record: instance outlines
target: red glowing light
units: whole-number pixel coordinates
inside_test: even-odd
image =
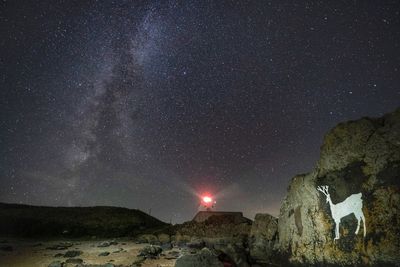
[[[208,204],[209,203],[213,202],[212,201],[212,198],[208,196],[204,196],[203,198],[203,202]]]

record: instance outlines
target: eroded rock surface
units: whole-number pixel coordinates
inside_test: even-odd
[[[379,119],[364,118],[359,120],[340,124],[329,132],[325,137],[321,152],[321,157],[315,169],[310,173],[294,177],[289,187],[287,195],[281,207],[278,227],[279,237],[278,250],[287,255],[291,263],[356,265],[399,266],[400,260],[400,121],[400,108],[398,110]],[[340,239],[334,241],[335,233],[335,224],[332,218],[331,209],[326,197],[315,188],[322,185],[327,185],[333,205],[343,201],[352,194],[362,193],[363,206],[362,210],[366,221],[366,237],[363,236],[363,225],[356,236],[355,232],[358,222],[353,214],[343,217],[340,224]]]
[[[212,216],[203,222],[199,222],[191,221],[178,226],[175,234],[172,239],[175,245],[182,246],[187,246],[193,249],[198,250],[204,247],[211,249],[221,258],[221,261],[232,262],[232,266],[245,267],[249,266],[248,251],[247,242],[251,227],[251,220],[246,219],[241,222],[232,221],[230,217],[220,216]]]
[[[252,260],[258,263],[272,263],[274,256],[274,247],[275,247],[278,235],[278,219],[268,214],[256,214],[255,219],[252,225],[249,238],[249,244],[250,256]]]
[[[195,254],[190,254],[182,256],[178,258],[175,264],[175,267],[206,267],[204,266],[211,267],[224,267],[223,262],[219,261],[218,257],[214,254],[208,249],[207,248],[203,248],[199,253]]]

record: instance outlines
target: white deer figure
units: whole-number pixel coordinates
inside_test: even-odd
[[[358,221],[357,228],[355,233],[357,236],[360,226],[360,220],[364,221],[363,222],[364,238],[366,235],[366,228],[365,217],[362,210],[363,205],[362,200],[362,193],[354,194],[351,195],[341,202],[333,205],[330,195],[328,191],[328,186],[317,186],[317,190],[323,193],[326,197],[327,204],[329,203],[332,216],[335,223],[335,236],[334,240],[340,239],[339,229],[339,225],[342,218],[348,215],[353,213]]]

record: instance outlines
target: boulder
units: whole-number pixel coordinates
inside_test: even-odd
[[[158,256],[159,256],[162,251],[162,248],[160,246],[150,245],[143,248],[139,251],[139,256],[142,256],[146,258],[154,258]]]
[[[175,267],[203,267],[207,266],[208,267],[223,267],[223,263],[219,261],[217,256],[212,253],[208,248],[204,248],[195,254],[190,254],[184,255],[180,257],[176,260]]]
[[[247,250],[246,249],[242,243],[227,242],[223,244],[220,243],[213,246],[216,251],[218,255],[219,260],[223,262],[225,267],[226,266],[246,267],[250,266],[248,262]]]
[[[274,248],[276,244],[278,235],[278,219],[268,214],[256,214],[255,219],[252,225],[249,237],[249,246],[250,256],[253,262],[266,264],[267,263],[272,263],[275,255]]]
[[[281,207],[278,226],[279,240],[277,247],[282,254],[288,256],[290,263],[303,264],[360,265],[365,266],[397,266],[400,261],[400,178],[400,109],[379,119],[364,118],[357,121],[342,123],[326,134],[321,150],[321,156],[314,170],[307,174],[298,175],[293,178],[288,189],[287,195]],[[356,230],[358,223],[353,211],[365,217],[365,229],[364,222],[360,219],[360,229],[356,235]],[[340,220],[338,237],[335,234],[335,219]],[[318,186],[325,186],[325,193],[318,191]],[[349,215],[341,217],[340,212],[348,211]],[[340,210],[336,215],[332,217],[332,210]],[[349,203],[345,206],[338,203]]]

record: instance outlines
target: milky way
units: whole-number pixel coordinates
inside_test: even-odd
[[[159,1],[3,1],[0,5],[0,86],[1,90],[0,123],[0,201],[40,205],[67,206],[110,205],[141,209],[166,221],[179,222],[189,219],[196,213],[199,203],[198,195],[207,192],[217,196],[217,210],[241,210],[251,219],[257,211],[277,214],[288,183],[295,174],[310,171],[318,158],[323,135],[337,123],[366,116],[379,116],[400,106],[399,67],[400,58],[399,4],[396,0],[377,3],[372,1],[335,2],[237,1],[187,1],[183,3]]]

